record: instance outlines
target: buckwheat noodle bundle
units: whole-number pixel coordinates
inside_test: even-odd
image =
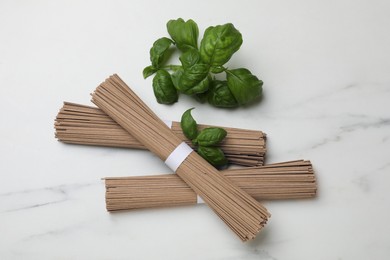
[[[97,108],[68,102],[64,102],[63,106],[60,110],[55,121],[55,135],[58,140],[66,143],[90,145],[146,149],[145,146],[136,139],[101,110]],[[224,152],[230,163],[245,166],[260,166],[264,163],[266,135],[260,131],[223,127],[228,133],[225,139],[219,146]],[[177,136],[191,146],[193,144],[183,135],[179,122],[171,122],[171,129]],[[199,130],[211,126],[205,125],[199,125]]]
[[[92,101],[108,115],[147,147],[147,148],[158,156],[174,169],[177,175],[191,187],[222,220],[239,236],[242,241],[253,239],[266,223],[270,215],[266,209],[259,203],[245,192],[236,186],[226,177],[220,173],[195,152],[188,152],[184,142],[171,131],[139,98],[117,75],[113,75],[100,84],[92,95]],[[185,151],[187,157],[180,151]]]
[[[106,189],[106,207],[108,211],[128,210],[133,209],[157,207],[167,207],[185,205],[191,205],[199,203],[196,193],[183,181],[175,174],[164,174],[166,175],[122,177],[110,177],[104,178]],[[221,171],[224,175],[254,198],[258,200],[295,199],[311,198],[315,196],[317,187],[313,169],[310,161],[299,160],[297,161],[285,162],[263,166]]]

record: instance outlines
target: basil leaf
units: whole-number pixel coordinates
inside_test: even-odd
[[[209,89],[208,91],[201,93],[196,94],[192,96],[194,99],[201,103],[205,103],[207,101],[209,93]]]
[[[197,49],[197,43],[198,39],[199,31],[197,24],[191,19],[186,22],[181,18],[176,20],[172,20],[168,21],[167,25],[167,29],[169,34],[176,44],[177,48],[182,51],[186,51],[187,50],[193,48]]]
[[[260,97],[262,93],[262,88],[263,82],[260,80],[248,70],[244,68],[229,70],[226,71],[227,79],[227,83],[228,87],[237,101],[239,105],[244,105],[249,103]]]
[[[222,166],[227,164],[228,161],[227,160],[223,152],[220,148],[214,147],[209,147],[199,146],[197,150],[198,154],[201,156],[211,164],[216,167]]]
[[[214,127],[210,127],[203,129],[198,135],[194,142],[201,146],[213,146],[218,144],[219,143],[226,137],[227,133],[225,129]]]
[[[202,93],[208,90],[210,81],[209,70],[209,66],[204,64],[196,64],[192,66],[183,70],[182,76],[178,79],[178,84],[177,88],[182,92],[186,94],[191,95]]]
[[[186,69],[193,66],[198,63],[200,59],[200,55],[197,49],[190,49],[182,54],[179,59],[180,59],[183,68]]]
[[[143,71],[143,75],[144,79],[145,79],[150,76],[154,74],[157,70],[157,69],[152,66],[148,66],[146,67],[145,67]]]
[[[176,89],[178,90],[180,89],[179,86],[179,82],[184,72],[185,71],[181,68],[179,69],[178,69],[173,73],[171,77],[172,79],[172,81]]]
[[[196,138],[198,134],[197,123],[194,119],[191,114],[191,110],[195,108],[191,108],[191,109],[186,110],[183,114],[181,118],[181,127],[184,134],[188,139],[192,140]]]
[[[210,104],[217,107],[226,108],[231,108],[236,107],[239,105],[238,104],[232,93],[228,87],[227,85],[227,81],[213,80],[212,80],[210,85],[210,89],[208,92],[207,99],[209,103]]]
[[[211,78],[210,75],[206,75],[208,76],[205,78],[193,87],[185,92],[185,94],[190,95],[202,94],[202,93],[206,92],[209,88]]]
[[[222,65],[229,61],[233,54],[240,48],[243,41],[241,33],[230,23],[224,25],[212,26],[206,29],[200,47],[200,52],[201,60],[205,63],[211,65],[211,72],[216,73],[221,73],[224,69]]]
[[[164,37],[155,41],[151,49],[150,50],[150,59],[153,67],[155,68],[159,68],[166,57],[166,55],[168,52],[168,50],[173,43],[171,39]]]
[[[175,85],[178,89],[180,91],[186,94],[191,95],[202,93],[208,90],[209,86],[210,79],[209,74],[209,66],[205,64],[200,63],[200,56],[199,52],[195,49],[190,49],[192,50],[188,50],[180,56],[180,60],[182,64],[183,69],[184,69],[182,73],[178,73],[177,81],[177,85]]]
[[[178,94],[176,89],[173,84],[171,77],[171,76],[167,71],[163,70],[158,70],[156,74],[153,79],[153,91],[158,103],[163,104],[172,104],[178,101]]]

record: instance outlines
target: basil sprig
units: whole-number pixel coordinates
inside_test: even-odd
[[[144,79],[156,73],[153,83],[153,87],[156,98],[159,103],[166,104],[172,104],[177,102],[179,93],[190,95],[201,102],[207,102],[214,106],[224,108],[232,108],[249,104],[254,102],[260,98],[262,94],[262,88],[263,82],[254,75],[247,69],[243,68],[235,69],[228,69],[225,65],[240,48],[243,41],[241,33],[231,23],[208,27],[205,31],[199,47],[198,46],[199,29],[196,23],[192,20],[185,21],[181,18],[168,21],[167,26],[167,30],[171,38],[163,37],[155,41],[150,51],[150,57],[151,65],[144,68],[143,73]],[[179,57],[181,65],[171,65],[166,63],[174,52],[176,49],[182,53]],[[226,80],[217,80],[213,74],[226,73]],[[176,88],[176,93],[172,88]]]
[[[181,119],[181,127],[184,134],[188,139],[190,139],[195,146],[198,153],[201,156],[211,164],[216,167],[220,167],[226,165],[228,161],[227,160],[222,150],[215,146],[219,144],[225,138],[227,134],[226,130],[221,128],[213,127],[206,128],[201,131],[198,131],[197,123],[192,116],[191,113],[192,108],[184,112]]]

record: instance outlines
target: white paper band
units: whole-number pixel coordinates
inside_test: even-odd
[[[205,203],[203,199],[198,195],[197,196],[197,204],[201,204]]]
[[[167,120],[162,119],[164,120],[162,120],[168,127],[169,128],[171,129],[172,127],[173,121]]]
[[[177,146],[167,158],[165,161],[165,164],[175,172],[176,172],[177,169],[188,156],[193,150],[190,146],[188,146],[184,141]]]

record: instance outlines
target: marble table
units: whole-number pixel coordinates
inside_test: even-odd
[[[354,259],[389,259],[390,255],[390,90],[390,1],[175,1],[19,1],[3,0],[0,7],[0,259],[301,259]],[[203,205],[163,209],[138,210],[112,214],[105,211],[103,177],[146,175],[171,172],[158,158],[147,151],[67,145],[55,141],[53,125],[55,116],[64,101],[90,104],[90,93],[101,81],[114,72],[119,74],[160,117],[178,120],[184,110],[195,106],[194,114],[200,123],[264,130],[268,135],[267,163],[299,159],[311,159],[319,183],[318,196],[310,200],[263,201],[272,215],[267,227],[252,241],[243,244],[208,207]],[[150,79],[143,80],[141,71],[149,62],[148,52],[153,40],[166,35],[165,22],[176,17],[191,18],[197,21],[202,35],[206,26],[232,22],[243,34],[244,44],[228,65],[232,68],[245,66],[264,81],[264,97],[262,101],[245,109],[223,110],[200,104],[184,96],[173,106],[159,105],[154,99]]]

